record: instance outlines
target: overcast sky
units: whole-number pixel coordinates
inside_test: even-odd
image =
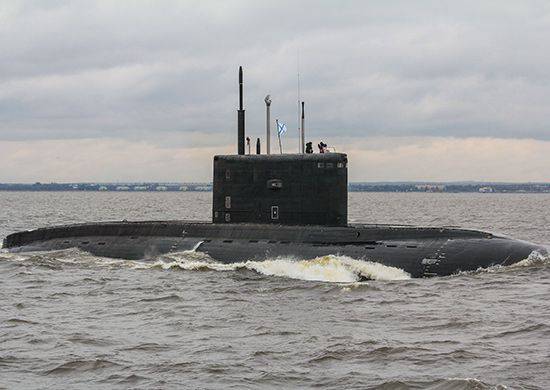
[[[307,113],[307,138],[316,144],[320,139],[349,155],[351,181],[425,180],[550,181],[550,2],[546,1],[208,1],[0,1],[0,182],[69,181],[210,181],[213,154],[233,153],[236,149],[237,66],[244,66],[247,136],[265,138],[264,96],[271,93],[273,116],[287,123],[289,130],[283,140],[286,152],[297,151],[298,69]]]

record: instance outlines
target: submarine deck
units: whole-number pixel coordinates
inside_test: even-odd
[[[379,240],[398,240],[472,238],[492,238],[493,234],[480,231],[450,227],[424,227],[408,225],[364,224],[350,224],[345,227],[284,225],[240,223],[230,224],[218,224],[207,222],[183,220],[172,220],[168,221],[117,221],[94,223],[85,223],[55,226],[10,234],[4,240],[3,247],[8,248],[26,245],[32,242],[71,237],[100,236],[173,237],[194,237],[236,239],[264,239],[305,243],[346,244],[365,244]]]

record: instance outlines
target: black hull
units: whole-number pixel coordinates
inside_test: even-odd
[[[76,247],[97,256],[135,260],[153,258],[159,255],[190,250],[204,253],[216,261],[227,263],[282,257],[306,259],[329,255],[344,255],[356,259],[367,260],[402,269],[414,277],[443,276],[498,265],[509,265],[525,259],[535,250],[545,254],[545,249],[534,244],[502,237],[479,231],[449,228],[428,228],[408,226],[364,225],[351,225],[347,227],[299,226],[289,226],[246,224],[219,224],[179,221],[155,221],[151,222],[114,222],[79,224],[40,229],[11,234],[4,241],[3,247],[12,252],[20,252],[58,250]]]

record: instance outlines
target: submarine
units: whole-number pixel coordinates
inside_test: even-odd
[[[340,255],[402,269],[413,277],[445,276],[497,265],[507,266],[528,258],[533,252],[548,253],[545,248],[535,244],[481,231],[448,227],[425,227],[406,225],[348,224],[348,159],[346,154],[337,152],[317,153],[305,152],[303,132],[301,139],[301,154],[269,154],[269,141],[266,154],[261,154],[258,141],[256,154],[245,154],[245,111],[243,107],[243,73],[239,67],[239,108],[237,114],[237,155],[218,155],[213,157],[213,180],[212,221],[206,222],[179,220],[153,221],[117,221],[75,224],[42,228],[10,234],[3,240],[3,247],[10,252],[50,251],[77,248],[97,256],[133,260],[147,260],[166,254],[192,250],[203,253],[215,261],[226,263],[249,261],[259,261],[281,257],[302,260],[331,255]],[[269,95],[265,100],[268,107],[267,126],[269,139]]]

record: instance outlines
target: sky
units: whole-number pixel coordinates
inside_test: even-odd
[[[350,181],[459,181],[550,182],[550,2],[546,1],[300,1],[32,1],[0,0],[0,182],[194,182],[211,181],[212,155],[236,153],[237,66],[244,67],[247,135],[265,141],[265,95],[272,95],[272,117],[286,123],[289,129],[282,139],[285,153],[298,151],[298,95],[306,104],[306,138],[316,144],[321,140],[348,156]]]

